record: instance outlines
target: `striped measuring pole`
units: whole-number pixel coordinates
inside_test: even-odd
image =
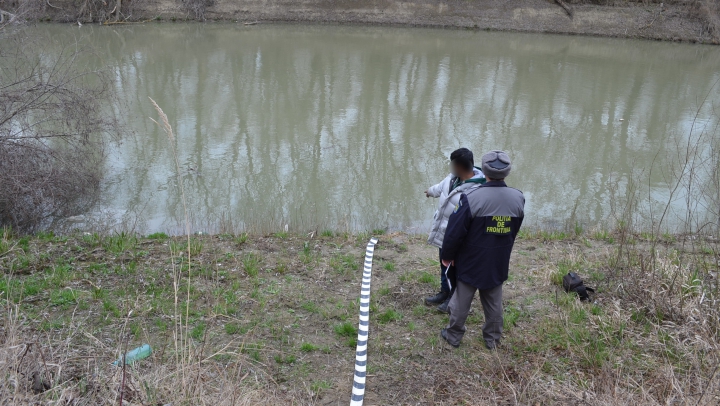
[[[359,324],[356,353],[355,372],[350,406],[362,406],[364,399],[366,376],[367,353],[369,332],[369,317],[370,295],[370,289],[372,270],[372,261],[375,246],[377,242],[377,238],[372,238],[367,245],[361,289],[359,319]]]

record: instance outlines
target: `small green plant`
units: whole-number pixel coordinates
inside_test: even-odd
[[[193,328],[190,333],[190,337],[191,337],[196,340],[201,340],[204,336],[206,327],[204,323],[200,323]]]
[[[387,283],[386,283],[379,289],[378,294],[381,296],[386,296],[390,294],[391,293],[391,289],[389,287]]]
[[[63,289],[61,290],[55,290],[51,292],[50,297],[50,301],[53,306],[62,306],[76,303],[77,297],[75,293],[72,289]]]
[[[300,350],[303,352],[311,352],[316,351],[320,349],[320,347],[310,343],[305,342],[301,345]]]
[[[557,241],[561,241],[569,238],[566,232],[559,231],[540,231],[539,236],[540,240],[544,242]]]
[[[395,270],[395,264],[392,262],[389,262],[385,263],[383,268],[387,271],[394,272]]]
[[[422,305],[416,305],[412,310],[413,316],[417,317],[421,317],[424,316],[428,313],[428,309],[426,306]]]
[[[237,235],[234,240],[237,245],[242,245],[248,242],[249,238],[249,237],[248,233],[242,233],[238,235]]]
[[[44,281],[39,280],[27,279],[24,284],[24,291],[23,296],[26,297],[34,296],[44,290],[45,285]],[[8,291],[5,289],[0,289],[0,291]]]
[[[574,231],[576,236],[581,236],[584,232],[583,226],[578,222],[577,221],[575,222]]]
[[[291,364],[295,362],[296,360],[296,356],[294,355],[287,355],[283,357],[281,354],[279,354],[274,356],[275,361],[279,364]]]
[[[167,322],[161,319],[157,319],[154,321],[154,325],[158,328],[159,331],[163,332],[167,330]]]
[[[235,323],[226,323],[224,327],[226,333],[230,335],[238,334],[241,330],[241,328],[239,324]]]
[[[260,258],[257,254],[253,253],[246,253],[242,260],[243,266],[248,276],[253,277],[257,277],[259,273]]]
[[[302,302],[301,306],[303,309],[311,313],[319,313],[320,309],[319,305],[317,303],[309,301],[307,301],[303,303]]]
[[[261,357],[260,356],[260,352],[257,350],[252,350],[249,352],[250,356],[250,357],[253,361],[260,362]]]
[[[135,248],[137,241],[136,237],[127,233],[123,232],[117,233],[111,236],[104,238],[102,242],[102,245],[105,250],[112,253],[119,254]]]
[[[403,283],[410,282],[412,282],[416,277],[414,273],[409,271],[407,271],[399,276],[399,281]]]
[[[203,251],[204,247],[204,241],[200,238],[194,238],[194,237],[190,239],[190,252],[192,256],[196,256],[198,255]]]
[[[164,241],[170,238],[169,237],[166,233],[162,232],[157,232],[147,236],[147,239],[163,241]]]
[[[274,234],[275,237],[281,239],[285,239],[289,236],[288,232],[284,231],[282,231]]]
[[[339,274],[344,275],[353,270],[358,270],[360,266],[356,257],[352,255],[348,254],[345,255],[341,254],[337,254],[331,258],[330,263],[331,268]]]
[[[512,306],[506,306],[504,310],[503,321],[503,326],[505,330],[509,330],[516,325],[519,318],[520,318],[521,314],[520,310]]]
[[[275,268],[274,269],[275,273],[282,275],[283,275],[288,272],[288,267],[286,263],[282,262],[278,264],[277,264]]]
[[[107,296],[107,292],[104,288],[96,287],[92,289],[92,298],[95,300],[101,300],[106,298]]]
[[[357,330],[351,322],[345,322],[334,326],[334,330],[336,334],[342,337],[352,337],[357,335]]]
[[[335,236],[335,233],[331,230],[325,230],[321,232],[320,236],[322,237],[331,238]]]
[[[64,324],[62,321],[58,320],[45,320],[41,322],[40,327],[41,330],[44,331],[58,330],[62,328]]]
[[[614,239],[610,233],[606,230],[598,230],[593,233],[593,239],[598,240],[605,241],[611,244],[614,243]]]
[[[36,234],[36,237],[40,240],[44,242],[51,242],[54,240],[55,236],[53,232],[51,231],[46,231],[48,232],[41,231]]]
[[[136,338],[139,338],[141,334],[142,330],[142,329],[139,323],[135,322],[134,322],[129,325],[129,326],[131,334]]]
[[[402,314],[398,312],[393,309],[389,309],[379,315],[378,316],[378,322],[382,324],[384,324],[402,319]]]
[[[372,231],[372,235],[380,236],[386,234],[386,230],[382,229],[373,229]]]
[[[121,316],[121,314],[119,308],[115,305],[116,304],[108,299],[104,299],[106,300],[103,300],[103,310],[108,313],[112,314],[113,316],[117,318]]]
[[[316,393],[330,389],[333,386],[327,381],[316,381],[311,384],[311,390]]]
[[[567,273],[564,268],[559,266],[557,269],[553,270],[551,274],[550,275],[550,279],[552,283],[558,286],[562,286],[562,282],[563,278]]]
[[[26,253],[29,252],[29,246],[30,238],[26,236],[27,237],[23,237],[18,240],[18,246],[22,251]],[[0,254],[4,253],[9,249],[8,244],[3,245],[3,241],[4,240],[0,239]]]
[[[431,274],[426,271],[423,271],[419,277],[418,280],[422,283],[433,284],[438,284],[437,275]]]

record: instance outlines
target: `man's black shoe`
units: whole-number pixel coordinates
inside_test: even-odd
[[[447,331],[446,329],[442,329],[441,332],[441,336],[446,342],[452,346],[452,347],[457,348],[459,347],[459,344],[453,344],[449,342],[447,335]]]
[[[436,308],[439,312],[449,314],[450,312],[448,307],[450,299],[448,298],[441,304]]]
[[[494,341],[491,343],[487,343],[489,342],[485,341],[485,345],[487,349],[492,351],[497,349],[502,346],[501,345],[499,341]]]
[[[442,291],[437,294],[433,296],[425,298],[425,303],[428,305],[433,305],[442,304],[449,296],[449,292],[445,291]]]

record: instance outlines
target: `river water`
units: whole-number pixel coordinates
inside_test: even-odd
[[[513,159],[513,169],[507,184],[522,190],[526,197],[526,224],[536,227],[613,227],[629,195],[639,195],[638,218],[646,221],[673,197],[665,223],[669,229],[682,224],[690,202],[688,193],[671,193],[678,162],[678,145],[700,142],[699,154],[710,158],[709,141],[692,138],[713,133],[720,100],[720,47],[586,37],[382,27],[154,23],[115,27],[42,25],[32,29],[50,33],[58,42],[76,41],[94,46],[111,70],[123,101],[123,121],[133,133],[110,150],[101,202],[93,211],[140,224],[145,232],[182,230],[183,207],[175,175],[175,163],[167,137],[148,117],[158,117],[147,97],[152,97],[165,110],[175,131],[180,168],[194,231],[240,230],[273,231],[287,227],[292,231],[381,229],[426,232],[437,202],[424,197],[423,190],[447,176],[449,152],[462,146],[472,149],[478,159],[486,149],[505,149]],[[708,173],[697,178],[702,190],[713,186]],[[692,209],[712,219],[715,212],[700,204]]]

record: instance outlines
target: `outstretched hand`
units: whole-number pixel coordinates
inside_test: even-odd
[[[428,190],[425,190],[424,192],[427,198],[431,197],[431,195],[430,195]]]

